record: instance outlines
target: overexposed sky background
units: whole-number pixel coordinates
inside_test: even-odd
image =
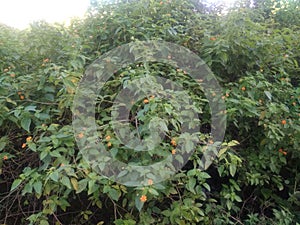
[[[13,27],[20,29],[24,29],[29,26],[31,22],[39,20],[45,20],[50,23],[57,22],[67,22],[70,18],[75,17],[83,17],[83,16],[89,5],[90,0],[0,0],[0,22]],[[235,0],[205,0],[211,2],[216,2],[221,1],[225,2],[229,4]]]
[[[90,0],[0,0],[0,22],[13,27],[21,29],[28,27],[31,22],[39,20],[45,20],[50,23],[57,22],[61,22],[68,21],[69,18],[74,17],[82,17],[87,9],[89,5]]]

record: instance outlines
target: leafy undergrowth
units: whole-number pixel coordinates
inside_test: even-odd
[[[219,15],[220,8],[209,8],[195,1],[175,0],[162,2],[141,0],[127,3],[93,4],[84,20],[74,19],[70,26],[52,25],[42,22],[36,22],[27,30],[20,31],[1,25],[0,38],[0,224],[114,224],[118,225],[147,224],[296,224],[300,222],[300,173],[299,169],[300,151],[300,97],[299,80],[300,44],[299,3],[295,1],[255,1],[251,9],[246,0],[239,4],[225,15]],[[186,145],[182,153],[194,151],[185,166],[169,179],[158,183],[153,182],[156,178],[151,172],[141,171],[147,182],[138,187],[130,187],[112,181],[97,173],[86,160],[77,146],[75,138],[87,141],[84,131],[74,136],[72,123],[74,111],[72,107],[76,88],[86,69],[95,60],[110,50],[127,43],[146,40],[163,40],[186,47],[203,59],[213,72],[223,89],[221,98],[226,104],[226,110],[219,112],[227,116],[227,127],[225,137],[217,157],[207,170],[200,170],[201,158],[209,146],[214,144],[210,138],[211,122],[210,110],[205,94],[197,82],[185,71],[165,64],[141,62],[120,69],[108,80],[96,101],[95,115],[100,143],[113,157],[123,162],[138,165],[147,165],[172,156],[176,165],[181,165],[183,160],[178,146],[189,138],[197,138],[201,143],[195,146]],[[180,90],[171,93],[173,98],[165,98],[164,93],[157,92],[133,102],[128,119],[132,128],[137,128],[140,139],[149,137],[149,126],[161,129],[165,134],[159,146],[150,153],[132,151],[122,143],[115,133],[111,116],[113,105],[119,91],[134,79],[142,79],[141,88],[160,89],[151,82],[157,75],[181,84],[188,94],[198,118],[192,121],[187,120],[189,109],[181,110],[178,100],[183,96]],[[201,129],[191,137],[181,132],[182,122],[189,122],[189,126],[198,125]]]

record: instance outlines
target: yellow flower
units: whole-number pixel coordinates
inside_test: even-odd
[[[172,139],[170,143],[171,143],[172,146],[176,146],[177,144],[175,139]]]
[[[31,141],[32,139],[31,135],[30,137],[29,135],[26,139],[27,142]]]

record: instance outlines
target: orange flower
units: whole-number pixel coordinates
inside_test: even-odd
[[[287,123],[286,120],[282,120],[281,123],[283,125],[285,125]]]
[[[224,100],[226,97],[224,96],[220,97]]]
[[[243,91],[247,90],[246,89],[244,86],[240,89]]]
[[[10,77],[14,78],[16,76],[13,72],[11,75],[10,73]]]
[[[152,95],[151,94],[150,99],[154,99],[155,97],[156,96]]]
[[[49,59],[47,58],[42,61],[45,63],[49,62]]]
[[[31,141],[32,139],[31,135],[30,137],[29,135],[26,139],[27,142]]]
[[[164,3],[162,1],[158,4],[162,5]]]
[[[216,39],[216,37],[211,37],[210,39],[211,41],[215,41]]]
[[[145,99],[143,100],[144,104],[150,103],[149,102],[149,100],[147,99]]]
[[[282,148],[280,148],[279,151],[281,153],[284,155],[287,155],[287,152],[285,150],[284,152]]]
[[[83,138],[84,136],[84,134],[82,132],[78,134],[78,138]]]
[[[9,157],[5,155],[3,158],[3,160],[7,160],[8,158]]]
[[[141,203],[142,202],[146,202],[147,200],[147,196],[146,195],[142,195],[140,198]]]
[[[208,142],[209,144],[213,144],[214,143],[213,140],[209,140]]]
[[[19,95],[20,100],[24,100],[25,98],[25,96],[23,95]]]
[[[172,149],[171,154],[174,155],[176,154],[176,149]]]
[[[229,97],[229,93],[225,93],[227,94],[224,96]]]
[[[27,146],[26,142],[25,144],[24,142],[21,147],[24,148]]]
[[[22,95],[22,92],[20,91],[17,92],[18,95]]]
[[[172,139],[170,143],[171,143],[172,146],[176,146],[177,144],[175,139]]]
[[[62,162],[60,165],[60,167],[64,167],[65,166]]]
[[[105,137],[106,141],[109,141],[111,138],[109,135]]]
[[[153,185],[153,180],[152,179],[148,179],[148,185]]]
[[[108,147],[111,147],[112,145],[111,141],[110,143],[109,141],[107,144]]]

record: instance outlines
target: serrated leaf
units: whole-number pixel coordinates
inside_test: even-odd
[[[196,194],[194,188],[196,184],[196,179],[194,178],[190,178],[188,182],[188,186],[187,184],[188,191],[189,189],[192,193]]]
[[[40,181],[38,181],[34,183],[33,186],[34,189],[36,193],[40,195],[42,192],[42,182]]]
[[[229,142],[228,145],[230,147],[234,146],[239,145],[239,142],[235,140],[233,140]]]
[[[77,189],[76,193],[80,193],[81,192],[87,188],[87,180],[85,179],[81,180],[78,182],[78,191]]]
[[[229,149],[227,148],[222,148],[218,153],[218,158],[219,158]]]
[[[21,127],[27,131],[30,132],[30,130],[31,118],[27,117],[26,117],[22,119],[21,122]]]
[[[55,182],[57,182],[59,178],[59,174],[58,171],[53,171],[55,172],[51,173],[49,177],[51,178],[49,179],[51,179]]]
[[[78,189],[78,183],[77,179],[73,178],[71,178],[71,183],[75,191],[79,190]]]
[[[13,181],[15,182],[12,183],[11,190],[9,191],[12,191],[16,189],[22,182],[22,180],[21,179],[17,179]]]
[[[13,103],[11,104],[17,105],[17,103],[11,99],[10,98],[6,98],[6,101],[9,103]]]
[[[61,183],[67,187],[67,188],[72,189],[70,180],[67,176],[63,176],[61,180]]]
[[[6,145],[8,140],[6,136],[5,136],[1,138],[0,141],[0,151],[4,149]]]
[[[109,188],[109,192],[108,190],[109,195],[113,200],[118,201],[120,196],[121,196],[121,195],[120,191],[113,188]]]
[[[155,189],[151,188],[149,189],[149,193],[154,194],[152,195],[158,196],[159,194]]]
[[[233,178],[235,174],[236,173],[236,169],[237,169],[235,164],[230,164],[229,169],[230,174]]]

